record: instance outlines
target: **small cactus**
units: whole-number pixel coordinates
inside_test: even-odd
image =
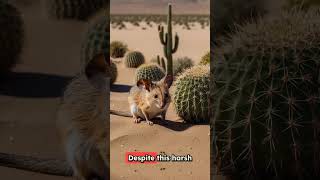
[[[88,19],[90,16],[94,15],[97,11],[108,6],[109,1],[105,0],[46,0],[46,8],[48,11],[49,16],[54,18],[57,19],[72,19],[79,20],[83,21]]]
[[[199,64],[203,65],[210,64],[210,51],[206,53],[201,59]]]
[[[111,63],[108,70],[109,70],[110,74],[110,83],[113,84],[114,84],[115,80],[116,81],[118,74],[118,72],[116,64],[111,60]]]
[[[20,12],[12,5],[2,1],[0,1],[0,25],[1,29],[0,34],[0,73],[7,73],[18,63],[21,52],[23,47],[24,37],[24,26],[22,18]]]
[[[156,58],[151,59],[151,62],[156,63],[164,69],[165,72],[166,70],[166,66],[165,61],[163,57],[160,58],[159,54]]]
[[[124,62],[126,67],[132,68],[136,68],[145,62],[145,60],[144,56],[141,52],[137,51],[132,51],[128,53],[127,54],[125,58],[125,62]]]
[[[165,71],[158,65],[154,63],[149,63],[151,64],[144,64],[138,67],[135,74],[136,75],[135,80],[136,82],[141,79],[147,79],[153,81],[158,81],[162,79],[165,75]]]
[[[107,30],[107,26],[109,26],[107,19],[103,17],[94,22],[92,26],[90,26],[82,43],[81,56],[81,61],[82,67],[85,67],[87,63],[91,61],[95,56],[101,53],[105,54],[106,55],[106,57],[109,52],[108,48],[109,40],[109,33]]]
[[[210,81],[209,70],[209,66],[199,65],[186,70],[177,78],[175,85],[176,88],[174,92],[173,97],[174,104],[177,114],[187,122],[192,123],[209,123],[210,116],[209,115],[209,95],[210,91],[209,87]]]
[[[191,68],[194,64],[192,60],[193,59],[191,59],[187,57],[182,57],[175,59],[173,62],[173,70],[174,76],[176,76],[183,72],[186,69]]]
[[[320,165],[320,113],[319,84],[320,52],[320,15],[319,11],[310,11],[306,12],[294,10],[280,15],[273,19],[266,18],[260,20],[256,23],[250,23],[240,28],[216,50],[212,72],[213,81],[212,88],[212,116],[214,147],[218,156],[215,157],[218,172],[226,175],[230,175],[242,179],[319,179]]]
[[[127,45],[122,42],[118,41],[114,41],[110,43],[110,56],[113,58],[120,58],[124,57],[124,56],[127,51],[128,50]]]

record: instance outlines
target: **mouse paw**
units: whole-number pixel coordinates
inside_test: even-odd
[[[146,122],[151,126],[153,125],[153,122],[149,121]]]
[[[134,123],[140,123],[141,122],[141,118],[134,118]]]

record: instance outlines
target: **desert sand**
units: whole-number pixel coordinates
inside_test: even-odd
[[[140,180],[184,179],[193,180],[210,180],[210,146],[209,125],[192,125],[184,123],[176,114],[172,103],[167,114],[167,121],[156,120],[154,125],[150,126],[144,121],[138,124],[133,123],[132,118],[127,118],[111,115],[110,125],[111,151],[111,172],[114,177],[120,177],[121,179]],[[126,23],[127,29],[120,30],[111,28],[110,41],[119,40],[127,44],[129,49],[141,51],[145,56],[147,62],[157,55],[163,56],[163,49],[160,43],[156,25],[154,23],[152,28],[148,27],[142,22],[138,28]],[[210,35],[209,26],[202,30],[200,26],[196,26],[191,30],[182,29],[182,27],[174,26],[174,32],[177,32],[180,38],[180,43],[178,51],[173,58],[186,56],[192,58],[195,64],[198,63],[202,55],[209,51],[210,45],[209,39]],[[119,77],[115,83],[111,88],[110,103],[111,109],[129,111],[128,99],[128,93],[129,89],[134,83],[134,79],[135,69],[125,68],[123,63],[124,59],[120,58],[115,60],[117,64]],[[181,163],[175,162],[162,162],[155,165],[145,164],[126,164],[124,160],[125,158],[125,152],[134,152],[132,151],[153,152],[165,152],[166,154],[185,155],[190,154],[193,158],[193,162],[185,162]],[[174,90],[174,85],[171,89],[171,94]]]
[[[63,89],[73,75],[78,73],[80,69],[80,49],[83,36],[90,23],[69,20],[59,21],[48,19],[43,12],[41,1],[34,0],[16,4],[23,14],[26,32],[26,40],[20,62],[15,69],[12,78],[1,84],[0,103],[0,148],[1,152],[29,155],[40,157],[64,159],[64,155],[55,126],[55,115]],[[183,123],[175,114],[171,106],[167,118],[168,124],[157,123],[151,127],[144,123],[134,125],[131,119],[112,115],[110,124],[111,128],[111,179],[195,179],[209,179],[209,125],[203,125],[192,126]],[[124,151],[151,151],[181,154],[191,154],[195,160],[191,163],[160,163],[156,165],[128,165],[124,163]],[[205,51],[209,50],[209,30],[191,32],[183,31],[178,32],[181,37],[180,49],[177,54],[191,57],[196,61]],[[111,89],[111,107],[115,109],[128,110],[127,92],[133,80],[127,77],[133,77],[134,69],[128,69],[118,64],[119,75],[116,83]],[[145,31],[131,31],[135,33],[127,41],[129,47],[134,47],[143,51],[148,59],[155,54],[162,54],[156,34],[152,28]],[[45,179],[51,180],[72,179],[68,178],[44,175],[7,168],[0,167],[0,173],[1,179],[19,180],[24,179],[40,180]],[[117,33],[112,32],[111,38],[126,38],[127,31],[117,31]],[[140,37],[145,37],[147,41],[142,41]],[[151,44],[149,47],[147,42]]]

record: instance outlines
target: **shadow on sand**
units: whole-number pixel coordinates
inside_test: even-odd
[[[13,72],[7,75],[0,75],[0,94],[3,95],[19,97],[38,98],[51,98],[58,97],[62,96],[65,87],[72,78],[72,77],[44,74],[39,73],[19,72]]]
[[[170,129],[174,131],[183,131],[191,127],[192,126],[194,125],[182,122],[178,122],[169,120],[164,120],[166,121],[159,119],[161,118],[155,118],[151,120],[153,123],[164,127]]]
[[[113,92],[117,92],[122,93],[129,92],[131,87],[132,86],[120,84],[114,84],[112,85],[111,86],[111,91]]]
[[[184,122],[180,122],[168,120],[163,121],[163,120],[160,119],[162,118],[155,118],[151,120],[153,123],[164,127],[170,129],[174,131],[182,131],[186,130],[191,127],[197,125],[208,125],[206,124],[192,124]]]

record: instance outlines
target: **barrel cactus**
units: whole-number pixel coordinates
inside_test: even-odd
[[[145,60],[144,56],[141,52],[137,51],[132,51],[128,53],[127,54],[125,58],[125,62],[124,62],[126,66],[127,67],[132,68],[136,68],[145,62]]]
[[[213,95],[212,116],[214,147],[216,158],[215,163],[219,172],[226,175],[230,174],[241,179],[258,179],[261,174],[266,179],[272,179],[276,177],[280,179],[319,179],[320,173],[320,118],[319,79],[320,57],[320,35],[319,12],[313,11],[304,12],[296,11],[289,11],[274,19],[261,19],[256,23],[248,24],[238,29],[220,48],[216,49],[213,68]]]
[[[106,56],[109,52],[108,48],[109,42],[109,33],[107,29],[109,25],[107,19],[104,17],[100,17],[102,18],[97,19],[89,28],[82,43],[81,54],[81,62],[83,67],[97,55],[101,53],[105,54]]]
[[[124,57],[124,56],[127,51],[128,50],[127,45],[122,42],[118,41],[114,41],[110,43],[110,56],[113,58],[120,58]]]
[[[57,19],[72,19],[79,20],[83,21],[86,20],[93,15],[98,11],[108,6],[109,1],[105,0],[46,0],[46,8],[48,11],[49,16],[54,18]]]
[[[7,73],[18,63],[20,54],[22,50],[24,39],[24,27],[22,18],[20,12],[12,5],[2,1],[0,1],[0,25],[1,29],[0,34],[0,73]]]
[[[177,79],[175,83],[176,88],[173,95],[173,100],[174,104],[177,114],[187,122],[192,123],[208,123],[210,118],[209,113],[209,95],[210,91],[209,86],[210,83],[209,66],[202,65],[198,65],[184,71]]]
[[[190,68],[194,65],[192,59],[191,59],[188,57],[179,57],[181,58],[174,59],[173,64],[173,70],[174,76],[175,76],[181,73],[186,69]]]
[[[158,81],[162,79],[165,75],[165,73],[163,69],[158,65],[154,63],[150,63],[148,64],[144,64],[138,67],[135,74],[135,80],[136,82],[141,79],[147,79],[153,81]]]
[[[205,54],[205,55],[201,57],[200,64],[205,65],[210,63],[210,51]]]
[[[110,73],[110,83],[112,84],[116,81],[118,74],[118,72],[116,64],[111,60],[111,63],[108,69]]]

